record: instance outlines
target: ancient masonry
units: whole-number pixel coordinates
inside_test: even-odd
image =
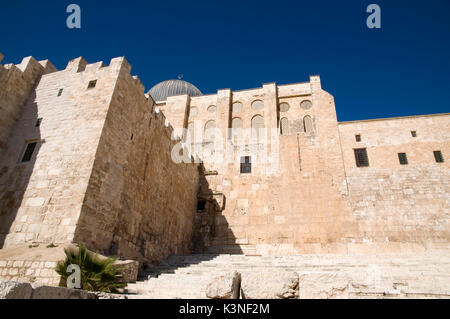
[[[286,85],[265,84],[260,88],[242,91],[220,90],[216,94],[204,95],[190,84],[181,80],[165,81],[146,93],[140,79],[130,74],[131,67],[125,58],[113,58],[108,66],[101,62],[89,64],[81,57],[69,62],[66,69],[59,71],[48,61],[38,61],[29,56],[19,64],[0,65],[0,279],[15,279],[28,276],[34,280],[57,285],[51,273],[54,260],[38,254],[24,254],[29,247],[81,243],[102,254],[137,260],[143,264],[157,263],[172,255],[199,253],[243,253],[248,255],[359,254],[420,252],[446,250],[450,240],[450,114],[441,114],[338,123],[333,96],[322,89],[320,76],[310,76],[310,82]],[[275,170],[268,172],[272,163],[261,163],[251,150],[262,145],[252,144],[247,135],[237,140],[233,133],[252,128],[275,129],[278,135],[266,145],[270,151],[277,149]],[[196,150],[199,145],[220,153],[219,145],[232,146],[230,161],[208,161]],[[184,156],[181,163],[173,160],[173,149],[181,144]],[[209,128],[214,128],[219,133],[208,137]]]

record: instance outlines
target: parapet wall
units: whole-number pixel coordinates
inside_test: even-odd
[[[26,102],[33,88],[41,75],[56,71],[53,65],[47,60],[38,62],[32,57],[25,57],[19,65],[12,64],[0,65],[0,158],[4,151],[8,138],[14,125],[19,117],[23,106]],[[4,56],[0,54],[0,63]]]
[[[122,63],[121,59],[113,59],[107,68],[101,64],[89,64],[81,57],[70,62],[65,70],[43,75],[37,85],[32,90],[18,120],[9,137],[4,155],[0,161],[0,247],[11,247],[33,243],[63,243],[72,241],[91,172],[102,129],[116,83],[118,71]],[[20,162],[28,141],[35,141],[37,144],[30,162]],[[89,82],[97,79],[96,87],[88,88]]]

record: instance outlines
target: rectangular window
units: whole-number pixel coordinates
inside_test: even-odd
[[[359,149],[354,149],[356,164],[357,167],[365,167],[369,166],[368,155],[367,157],[367,152],[366,148],[363,148]]]
[[[90,81],[88,85],[88,89],[95,88],[97,81],[98,80],[92,80],[94,81]]]
[[[197,211],[201,211],[205,210],[206,206],[206,201],[204,200],[199,200],[197,204]]]
[[[357,134],[359,135],[355,135],[355,138],[356,142],[361,142],[361,135]]]
[[[40,126],[42,122],[42,118],[38,118],[35,124],[35,127],[40,127]]]
[[[62,87],[61,90],[60,88],[57,95],[58,97],[62,95],[63,91]]]
[[[37,144],[37,142],[35,141],[33,142],[31,142],[27,143],[26,148],[24,152],[22,157],[21,162],[28,162],[30,161],[32,157]]]
[[[399,161],[401,165],[407,165],[408,163],[407,157],[406,153],[398,153],[398,155]]]
[[[444,161],[441,151],[434,151],[433,154],[434,152],[434,156],[437,163],[443,163]]]
[[[251,173],[251,157],[249,156],[245,156],[247,157],[241,157],[240,172],[242,174],[247,174]]]
[[[416,137],[417,135],[416,131],[411,131],[411,135],[412,137]]]

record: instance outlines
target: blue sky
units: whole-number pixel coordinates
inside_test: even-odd
[[[184,79],[194,84],[204,93],[215,93],[217,89],[228,88],[235,90],[259,87],[264,83],[274,82],[284,84],[309,81],[309,75],[321,75],[323,88],[335,96],[338,117],[339,121],[450,112],[450,0],[410,1],[402,0],[286,1],[282,0],[262,1],[132,1],[79,1],[29,1],[17,0],[0,3],[0,28],[2,32],[0,50],[5,56],[4,63],[19,63],[23,57],[31,55],[38,59],[50,59],[58,69],[63,69],[70,59],[83,55],[90,63],[101,61],[108,63],[112,57],[125,56],[133,67],[132,74],[140,76],[147,90],[157,83],[184,73]],[[65,22],[67,17],[66,8],[69,3],[79,4],[82,11],[82,29],[67,29]],[[381,6],[381,29],[368,29],[366,25],[366,8],[371,2]]]

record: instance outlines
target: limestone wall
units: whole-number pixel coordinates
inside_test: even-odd
[[[115,58],[107,67],[101,62],[90,64],[81,58],[70,61],[66,69],[56,72],[49,62],[25,58],[21,65],[0,66],[0,248],[35,243],[85,242],[91,250],[149,262],[159,261],[172,254],[187,254],[192,247],[197,198],[211,200],[206,206],[206,217],[197,219],[216,245],[233,245],[260,254],[347,253],[415,250],[449,244],[449,192],[450,114],[338,123],[333,96],[323,90],[319,76],[310,77],[310,82],[279,86],[272,82],[256,89],[233,92],[227,88],[215,94],[190,98],[186,95],[171,97],[157,108],[145,93],[139,78],[130,75],[131,67],[124,58]],[[199,176],[199,167],[189,155],[187,164],[174,162],[171,154],[184,137],[181,130],[195,122],[197,134],[194,143],[205,146],[204,129],[208,121],[214,121],[220,132],[214,142],[218,157],[211,162],[202,154],[205,176]],[[249,129],[255,115],[263,115],[265,128],[277,130],[281,119],[287,118],[287,130],[268,143],[266,149],[246,136],[241,144],[228,136],[232,118],[240,117],[243,129]],[[370,167],[355,167],[354,148],[367,148]],[[240,158],[250,154],[252,158],[252,174],[240,174]],[[38,142],[30,162],[20,162],[27,142]],[[261,163],[257,159],[267,150],[273,162]],[[408,165],[399,165],[399,152],[408,154]],[[433,153],[439,149],[445,162],[436,164]],[[256,99],[265,104],[259,110],[251,107]],[[242,102],[242,110],[233,112],[232,104]],[[209,220],[214,219],[213,227],[205,227],[203,220]],[[231,148],[231,153],[226,155],[220,147],[226,145]],[[251,150],[254,146],[259,152],[254,158]],[[308,132],[305,117],[311,118]],[[281,103],[287,103],[290,107],[281,109]],[[361,142],[355,141],[355,135],[361,135]]]
[[[341,252],[347,249],[347,236],[355,230],[355,225],[350,219],[351,210],[342,197],[345,193],[344,174],[333,97],[321,89],[319,77],[312,77],[307,89],[304,84],[294,85],[290,88],[285,87],[277,91],[267,89],[261,92],[260,98],[264,101],[266,123],[269,128],[277,127],[277,100],[290,105],[289,110],[278,115],[289,119],[291,129],[287,135],[279,136],[278,170],[272,174],[266,174],[262,166],[258,162],[252,163],[252,174],[239,174],[240,160],[238,155],[233,165],[229,165],[223,172],[223,176],[211,177],[211,183],[224,192],[226,199],[226,209],[216,219],[217,244],[239,244],[243,250],[249,249],[250,253],[265,254],[288,254]],[[244,108],[249,109],[253,92],[239,92],[232,95],[244,101]],[[307,114],[312,117],[314,132],[304,133],[302,121]],[[303,109],[299,106],[303,100],[309,100],[313,103],[310,109]],[[248,123],[249,114],[244,117]]]
[[[232,92],[221,90],[218,94],[191,98],[190,106],[198,109],[197,114],[190,114],[188,122],[197,121],[197,143],[203,143],[204,125],[213,119],[219,128],[230,126],[228,119],[239,116],[243,121],[243,129],[250,129],[252,116],[263,114],[266,128],[278,127],[275,119],[288,118],[288,132],[279,136],[279,168],[274,174],[266,174],[265,165],[255,160],[252,164],[252,174],[240,174],[240,157],[249,154],[248,139],[240,146],[234,145],[233,161],[229,163],[215,162],[205,163],[207,169],[219,172],[206,177],[209,188],[224,195],[224,210],[216,212],[213,245],[226,246],[236,252],[263,254],[334,253],[354,253],[404,251],[416,251],[448,244],[449,221],[449,192],[448,161],[438,164],[434,161],[433,150],[441,150],[445,161],[449,146],[448,115],[347,123],[338,123],[333,96],[321,89],[320,77],[311,77],[311,82],[282,86],[275,89],[269,84],[260,89]],[[356,168],[353,148],[368,147],[370,168]],[[399,164],[397,152],[407,152],[409,165],[403,166]],[[313,131],[306,134],[303,120],[305,116],[311,116]],[[264,101],[264,109],[256,111],[251,108],[252,102],[258,99]],[[232,113],[231,105],[238,101],[244,106],[240,112]],[[277,104],[289,103],[288,111],[277,110]],[[312,101],[310,109],[302,107],[302,101]],[[215,113],[207,111],[212,104],[218,107]],[[355,142],[355,134],[362,135],[362,142]],[[411,137],[411,131],[416,131],[416,138]]]
[[[80,58],[70,62],[65,70],[43,75],[36,87],[31,93],[21,115],[10,136],[4,154],[0,162],[0,246],[9,247],[33,242],[44,243],[71,242],[79,217],[104,121],[116,83],[117,73],[121,63],[120,59],[112,59],[110,67],[104,67],[103,63],[89,64]],[[20,163],[27,141],[36,141],[37,145],[31,160],[24,163]],[[88,82],[97,80],[96,87],[88,89]],[[36,126],[37,119],[42,119],[40,126]]]
[[[153,110],[153,101],[145,97],[144,88],[139,80],[131,76],[129,64],[124,60],[106,119],[100,140],[74,240],[78,242],[85,242],[89,248],[109,254],[117,254],[127,258],[145,260],[149,262],[161,260],[172,254],[189,253],[192,243],[194,216],[197,202],[198,174],[198,166],[194,164],[177,164],[171,160],[172,147],[180,141],[172,139],[173,130],[161,111]]]
[[[339,128],[349,192],[348,200],[353,209],[352,215],[358,222],[357,232],[360,238],[355,240],[361,243],[366,243],[366,247],[377,245],[399,250],[418,249],[425,247],[448,243],[450,239],[450,163],[448,159],[450,155],[450,133],[449,128],[450,114],[410,117],[403,118],[348,122],[340,123]],[[367,148],[369,167],[356,167],[355,158],[353,148]],[[444,158],[444,163],[436,163],[433,152],[440,149]],[[408,165],[401,165],[397,153],[406,153]],[[355,135],[361,135],[361,142],[356,142]],[[416,131],[416,137],[412,136],[411,131]]]
[[[49,61],[45,61],[37,62],[33,57],[28,57],[23,59],[21,63],[17,65],[12,64],[0,65],[0,159],[5,150],[8,137],[11,133],[13,127],[20,115],[24,104],[26,103],[30,93],[41,74],[52,72],[56,70]],[[3,57],[0,53],[0,62]]]

